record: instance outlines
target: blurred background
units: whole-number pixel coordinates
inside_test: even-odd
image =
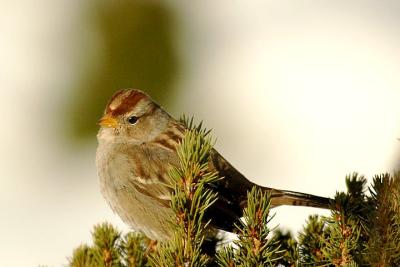
[[[119,218],[113,214],[100,194],[95,162],[97,122],[108,99],[116,89],[132,87],[143,89],[177,118],[184,113],[203,120],[217,139],[217,149],[250,179],[260,184],[332,197],[336,191],[345,189],[344,176],[354,171],[369,176],[382,172],[391,172],[400,167],[400,56],[400,3],[396,1],[304,1],[292,0],[270,1],[115,1],[39,0],[3,1],[0,10],[0,84],[1,91],[0,174],[0,257],[2,266],[64,266],[74,247],[89,240],[93,224],[107,220],[126,230]],[[309,214],[325,212],[309,208],[282,207],[276,209],[273,224],[297,232]]]

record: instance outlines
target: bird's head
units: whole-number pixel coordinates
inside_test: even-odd
[[[98,123],[101,127],[98,134],[99,139],[104,138],[111,138],[116,141],[125,142],[133,142],[142,143],[150,141],[166,129],[171,117],[151,99],[148,95],[141,91],[136,89],[123,89],[116,92],[111,98],[107,105],[103,116]]]

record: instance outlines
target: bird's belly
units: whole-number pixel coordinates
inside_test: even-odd
[[[114,192],[106,192],[105,196],[113,210],[120,216],[122,220],[135,230],[143,232],[147,236],[152,239],[159,240],[164,240],[169,238],[172,233],[170,226],[168,222],[171,217],[170,210],[160,205],[153,200],[137,191],[131,190],[126,190],[122,189]]]
[[[164,240],[169,238],[172,232],[168,223],[171,217],[171,210],[161,205],[153,199],[137,191],[135,188],[115,186],[116,185],[107,185],[112,178],[107,176],[100,180],[101,182],[102,193],[115,213],[119,215],[123,221],[135,230],[143,232],[147,236],[152,239],[159,240]]]
[[[123,158],[115,158],[112,160],[101,155],[97,155],[97,163],[100,181],[101,192],[109,204],[113,211],[119,215],[123,221],[135,230],[142,232],[151,239],[160,240],[167,240],[172,234],[170,220],[172,211],[168,208],[162,205],[154,199],[138,191],[132,184],[127,176],[132,173],[131,165]]]

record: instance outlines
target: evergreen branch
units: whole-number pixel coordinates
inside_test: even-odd
[[[392,178],[389,174],[378,175],[374,177],[372,185],[370,189],[371,196],[370,201],[373,207],[372,212],[369,218],[369,222],[368,235],[369,239],[366,245],[366,257],[371,266],[400,266],[400,190],[400,176],[398,171]]]
[[[72,258],[68,260],[70,262],[69,266],[74,267],[90,267],[95,266],[93,257],[94,257],[92,249],[88,246],[88,245],[85,244],[81,245],[73,251],[73,253]]]
[[[244,210],[244,214],[243,219],[237,227],[239,240],[233,242],[238,249],[234,249],[228,247],[220,251],[217,256],[219,266],[241,266],[245,267],[256,266],[273,266],[279,258],[279,249],[274,242],[267,238],[270,232],[270,231],[267,225],[271,219],[269,215],[270,205],[270,195],[258,188],[253,187],[247,196],[247,206]]]
[[[146,266],[148,254],[152,252],[151,245],[147,246],[144,244],[151,244],[151,241],[143,235],[139,233],[133,232],[128,232],[124,237],[121,243],[121,254],[127,267],[133,267]]]
[[[360,229],[355,220],[347,213],[352,209],[348,205],[350,198],[349,199],[350,194],[338,193],[335,198],[335,202],[337,209],[331,211],[332,213],[331,217],[326,220],[327,226],[326,232],[327,234],[322,251],[326,259],[335,266],[347,266],[354,262],[354,256],[359,249],[359,245],[358,240],[360,236]]]
[[[299,244],[298,248],[299,254],[299,261],[302,266],[321,266],[327,264],[327,261],[323,253],[324,243],[324,239],[326,235],[326,224],[324,220],[317,215],[311,215],[303,228],[302,232],[299,233]]]
[[[182,141],[177,148],[177,152],[180,162],[179,168],[173,167],[170,173],[172,191],[171,206],[176,216],[172,220],[175,228],[173,240],[165,244],[161,244],[159,250],[151,259],[152,265],[157,266],[206,266],[210,261],[209,257],[202,251],[202,246],[207,233],[207,228],[210,222],[209,220],[205,221],[204,216],[206,211],[217,199],[217,193],[213,192],[207,185],[215,182],[220,179],[216,172],[209,172],[208,167],[209,157],[213,144],[208,130],[203,130],[201,124],[195,127],[192,118],[188,123],[189,127]]]
[[[140,233],[131,232],[122,237],[119,231],[109,223],[103,223],[101,224],[95,225],[92,234],[93,246],[89,246],[85,244],[80,246],[73,251],[73,255],[69,260],[69,266],[74,267],[140,267],[148,266],[147,259],[149,253],[151,253],[146,245],[150,241]]]
[[[275,229],[272,241],[274,243],[277,250],[277,254],[279,258],[276,263],[277,265],[293,267],[298,266],[299,262],[298,243],[289,231],[283,231],[279,229]]]

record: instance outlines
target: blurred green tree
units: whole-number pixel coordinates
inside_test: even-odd
[[[78,79],[70,100],[67,104],[66,115],[69,121],[67,130],[75,140],[84,140],[93,139],[97,130],[96,122],[100,117],[107,102],[112,93],[119,89],[131,87],[144,90],[151,95],[162,105],[170,103],[174,95],[174,88],[173,83],[179,68],[179,64],[176,50],[174,46],[174,38],[176,31],[174,15],[168,7],[160,1],[99,1],[91,2],[88,23],[93,23],[102,40],[100,56],[100,66],[89,65],[87,71],[82,73]]]

